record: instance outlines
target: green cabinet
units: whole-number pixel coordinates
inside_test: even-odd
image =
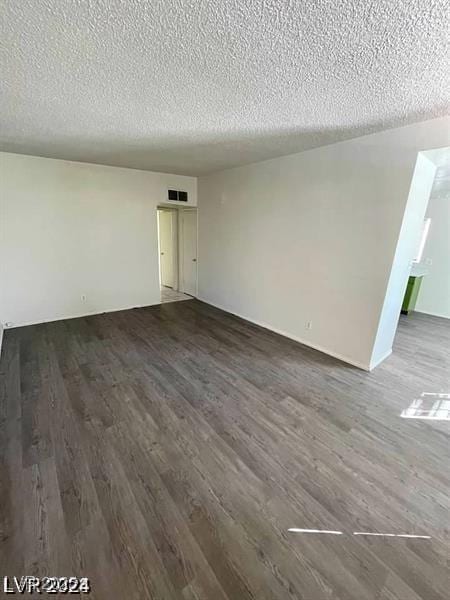
[[[423,276],[410,276],[408,282],[407,287],[402,306],[401,310],[402,314],[408,314],[408,312],[414,310],[420,288],[422,281]]]

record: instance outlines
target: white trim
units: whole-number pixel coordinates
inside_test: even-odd
[[[1,359],[1,354],[3,338],[4,327],[3,324],[0,323],[0,357]]]
[[[179,253],[179,290],[181,293],[185,293],[184,288],[185,288],[184,279],[184,217],[184,210],[179,208],[179,227],[178,231],[179,237],[178,243]]]
[[[119,308],[108,309],[99,311],[95,311],[73,315],[64,316],[35,321],[15,323],[7,326],[9,327],[6,328],[10,329],[35,325],[60,321],[80,318],[123,311],[136,309],[140,308],[144,308],[161,305],[161,301],[150,304],[127,306]]]
[[[172,259],[172,286],[169,286],[175,291],[180,291],[179,262],[179,211],[176,206],[172,207],[160,206],[158,205],[156,209],[157,221],[158,249],[159,284],[161,289],[162,284],[161,267],[161,248],[160,244],[161,238],[159,217],[160,218],[159,212],[163,212],[170,213],[171,217],[171,237]]]
[[[196,216],[196,243],[197,257],[195,291],[195,296],[191,297],[197,297],[198,287],[198,207],[193,205],[179,206],[181,207],[173,206],[157,205],[157,211],[166,211],[172,213],[172,246],[174,259],[173,260],[173,283],[172,290],[190,295],[185,291],[184,278],[184,215],[189,212],[195,212]],[[160,239],[159,226],[159,217],[158,220],[158,258],[159,280],[161,287]]]
[[[375,368],[385,360],[392,354],[392,349],[388,350],[383,356],[373,363],[371,362],[369,367],[369,371],[371,371]]]
[[[264,322],[253,319],[239,313],[232,311],[221,305],[210,301],[199,295],[198,299],[208,304],[257,325],[290,339],[291,339],[303,345],[319,351],[327,355],[331,356],[351,365],[366,371],[370,371],[371,369],[369,365],[356,361],[345,356],[325,348],[322,346],[314,344],[299,337],[282,330],[276,328]]]
[[[179,210],[173,210],[172,213],[171,234],[172,232],[172,249],[173,257],[172,261],[173,281],[173,285],[172,289],[178,292],[180,288],[179,267]]]
[[[196,298],[198,297],[198,228],[198,211],[197,207],[187,207],[179,210],[180,216],[179,238],[180,258],[180,284],[179,291]],[[184,240],[185,222],[184,217],[186,213],[195,213],[196,217],[196,267],[195,290],[195,294],[194,296],[185,290],[184,264]]]
[[[428,236],[431,222],[431,218],[425,218],[423,223],[419,246],[418,251],[416,256],[413,260],[413,263],[420,263],[422,259],[423,253]]]
[[[426,314],[428,315],[446,319],[450,319],[450,316],[448,315],[421,310],[414,309],[413,313],[414,312],[417,312],[422,314]]]

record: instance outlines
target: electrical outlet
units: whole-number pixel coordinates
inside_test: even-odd
[[[83,294],[81,295],[81,299],[84,303],[85,302],[87,298],[85,294]]]
[[[307,323],[306,321],[306,329],[311,330],[312,328],[312,321],[308,321]]]

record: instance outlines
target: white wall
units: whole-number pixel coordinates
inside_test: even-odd
[[[427,275],[423,279],[415,310],[433,315],[450,318],[450,197],[431,197],[426,212],[426,217],[431,219],[430,231],[423,252],[422,264],[427,271]]]
[[[189,204],[196,205],[196,178],[4,153],[0,154],[0,322],[14,326],[138,306],[155,304],[160,302],[158,266],[157,225],[156,204],[165,202],[168,186],[189,192]]]
[[[417,252],[423,225],[423,221],[436,170],[435,164],[427,158],[426,153],[420,153],[417,159],[399,236],[396,248],[380,319],[376,336],[370,364],[371,368],[377,365],[391,353],[392,347],[409,276],[411,271],[412,261]]]
[[[436,119],[272,160],[216,173],[199,179],[199,297],[207,301],[364,368],[370,368],[374,344],[418,151],[449,145],[450,119]],[[308,321],[312,321],[312,329],[305,328]]]

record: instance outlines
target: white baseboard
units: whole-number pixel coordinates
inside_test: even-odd
[[[375,368],[380,364],[392,354],[392,349],[389,350],[389,351],[385,353],[382,357],[373,363],[370,363],[369,371],[371,371]]]
[[[371,370],[370,365],[356,361],[344,355],[340,354],[318,345],[312,343],[299,337],[282,330],[276,328],[264,322],[253,319],[239,313],[230,310],[224,306],[210,301],[198,295],[198,299],[219,309],[257,325],[290,339],[291,339],[305,346],[312,348],[342,361],[363,370],[367,371]]]
[[[64,316],[42,320],[16,323],[15,323],[5,328],[16,328],[48,323],[79,318],[122,311],[130,310],[138,308],[144,308],[159,305],[161,302],[156,302],[151,304],[139,305],[128,306],[119,308],[109,309],[104,309],[100,311],[95,311],[73,315]]]
[[[379,360],[374,364],[368,365],[354,360],[344,355],[335,352],[317,344],[313,344],[309,341],[287,332],[274,327],[264,322],[253,319],[247,316],[230,310],[224,306],[210,301],[198,295],[198,299],[217,308],[278,334],[295,341],[303,345],[314,349],[365,371],[371,371],[389,356],[392,352],[392,349],[388,352]],[[12,325],[11,328],[20,327],[78,318],[102,314],[155,306],[161,303],[157,302],[156,303],[103,310],[99,312],[95,311],[76,315],[58,317],[39,321],[27,322]],[[3,326],[0,325],[0,354],[1,352],[1,345],[3,337]]]

